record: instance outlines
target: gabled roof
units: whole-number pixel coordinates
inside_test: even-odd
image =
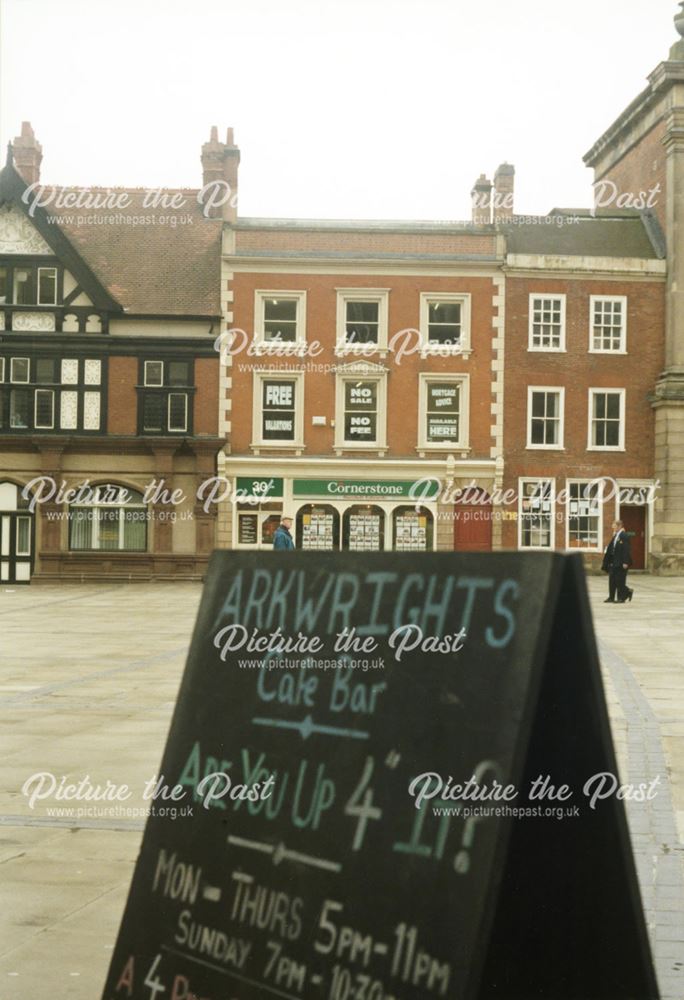
[[[183,195],[183,206],[175,209],[143,205],[147,190],[122,188],[87,188],[87,194],[101,197],[101,204],[109,194],[117,205],[126,202],[125,207],[65,207],[59,204],[59,195],[68,189],[41,186],[40,200],[46,207],[34,207],[32,216],[22,197],[27,185],[9,160],[0,174],[0,204],[10,203],[18,207],[30,220],[59,259],[74,275],[96,305],[115,311],[138,315],[196,316],[220,316],[220,273],[222,220],[204,218],[195,190],[162,193]]]
[[[11,146],[6,164],[0,173],[0,208],[8,204],[22,212],[37,231],[51,250],[76,278],[96,306],[114,311],[121,311],[121,306],[92,271],[57,225],[51,225],[44,209],[36,205],[31,215],[28,204],[21,198],[26,189],[26,183],[11,162]]]

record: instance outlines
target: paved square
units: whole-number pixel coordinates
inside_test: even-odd
[[[123,782],[137,793],[158,768],[201,594],[201,586],[192,584],[0,588],[0,1000],[93,1000],[100,995],[141,838],[143,802],[138,799],[78,817],[30,808],[21,790],[26,779],[40,771],[79,779],[88,774],[92,783]],[[631,606],[604,605],[605,579],[590,578],[589,585],[622,781],[638,783],[661,776],[661,792],[652,803],[628,805],[628,815],[663,1000],[682,1000],[684,988],[684,580],[632,576],[636,596]]]

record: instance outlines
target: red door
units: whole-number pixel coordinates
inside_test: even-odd
[[[492,505],[488,495],[483,491],[478,499],[480,502],[462,504],[456,501],[454,509],[454,547],[456,551],[483,552],[492,550]],[[468,499],[472,497],[471,490]]]
[[[642,506],[620,506],[620,518],[623,522],[625,530],[630,538],[632,558],[632,569],[645,569],[646,543],[646,508]]]

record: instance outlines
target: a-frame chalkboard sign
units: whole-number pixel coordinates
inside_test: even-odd
[[[552,554],[350,554],[222,552],[213,556],[160,773],[194,815],[149,818],[103,996],[105,1000],[267,1000],[406,1000],[445,997],[454,1000],[651,1000],[658,997],[622,801],[608,792],[616,769],[581,560]]]

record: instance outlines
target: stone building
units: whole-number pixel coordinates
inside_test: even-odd
[[[651,550],[651,565],[655,571],[680,574],[684,569],[684,3],[680,3],[681,11],[675,18],[675,25],[681,37],[670,49],[669,56],[650,73],[647,86],[616,119],[584,157],[585,163],[594,170],[595,184],[599,202],[652,208],[664,232],[667,246],[665,351],[651,395],[655,424],[654,468],[659,485]]]

